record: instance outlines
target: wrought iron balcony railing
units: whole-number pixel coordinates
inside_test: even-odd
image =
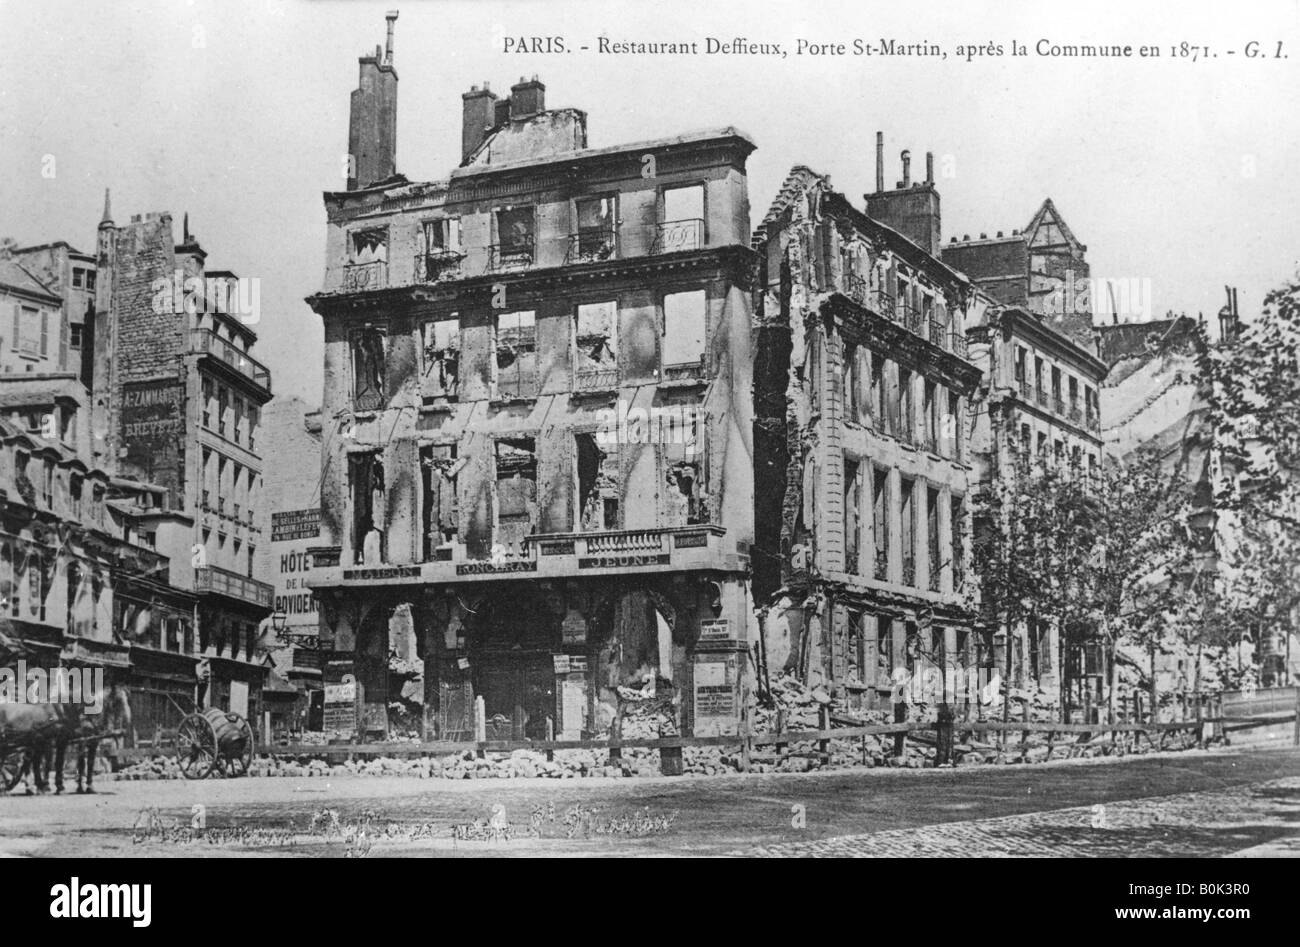
[[[916,586],[916,564],[914,558],[904,558],[902,572],[902,584],[909,586]]]
[[[873,310],[878,315],[893,322],[899,322],[899,315],[896,297],[882,290],[877,290],[867,296],[867,306]]]
[[[491,245],[489,249],[488,272],[498,272],[529,268],[535,263],[535,245],[533,239],[521,237],[508,243]]]
[[[947,340],[947,330],[943,323],[931,319],[929,326],[929,341],[937,347],[944,348]]]
[[[663,365],[662,380],[667,381],[694,380],[703,378],[705,374],[704,369],[704,356],[702,355],[698,361]]]
[[[274,590],[273,586],[217,567],[208,566],[195,568],[195,590],[199,592],[209,592],[218,594],[268,608],[272,605]]]
[[[1063,399],[1058,395],[1052,395],[1052,411],[1059,416],[1065,416],[1065,407]]]
[[[388,268],[386,260],[377,262],[349,264],[345,266],[343,273],[343,290],[349,292],[367,291],[385,288],[388,284]]]
[[[591,228],[581,230],[570,236],[565,264],[598,261],[615,258],[616,252],[616,230],[612,228]]]
[[[211,356],[228,365],[255,384],[269,392],[271,388],[271,378],[269,369],[230,342],[218,336],[211,329],[193,329],[190,338],[190,352]],[[224,415],[220,415],[219,422],[220,433],[224,434]]]
[[[843,293],[860,305],[866,305],[868,300],[868,290],[867,281],[861,276],[851,272],[845,272],[843,282]]]
[[[898,306],[899,316],[899,322],[909,331],[916,335],[924,337],[925,319],[921,312],[909,304],[903,303]]]
[[[438,252],[419,254],[415,257],[415,282],[434,283],[445,280],[458,278],[462,271],[463,253],[454,251],[438,251]]]
[[[658,254],[700,249],[704,246],[704,219],[685,219],[684,220],[666,221],[659,224],[651,249],[651,254]]]

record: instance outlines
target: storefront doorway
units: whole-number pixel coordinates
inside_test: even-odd
[[[489,605],[478,621],[471,638],[474,693],[483,697],[488,740],[545,739],[555,731],[555,675],[553,654],[559,647],[559,624],[551,609],[536,596],[527,593],[503,597]]]

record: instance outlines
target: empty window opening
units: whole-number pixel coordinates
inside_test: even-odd
[[[507,556],[519,556],[523,554],[525,538],[534,532],[537,520],[537,504],[536,485],[537,465],[535,442],[532,438],[499,439],[495,445],[497,514],[497,543]]]
[[[420,448],[420,462],[422,478],[422,515],[423,559],[428,562],[436,557],[435,549],[454,543],[459,531],[457,495],[457,475],[461,465],[457,460],[457,445],[426,445]]]
[[[901,510],[901,532],[903,563],[903,574],[902,581],[904,585],[915,585],[916,578],[915,555],[915,482],[904,478],[901,482],[902,505]]]
[[[350,263],[361,265],[372,263],[383,263],[387,261],[387,231],[383,229],[356,230],[351,234],[350,255]]]
[[[926,493],[927,503],[927,545],[929,556],[929,588],[936,591],[939,589],[941,572],[944,561],[940,550],[939,531],[939,491],[934,489],[927,489]]]
[[[497,396],[503,398],[531,398],[537,395],[536,331],[535,314],[532,310],[502,314],[498,317],[496,336],[496,384]]]
[[[913,438],[915,427],[913,387],[913,374],[910,370],[899,367],[898,372],[898,392],[897,411],[899,422],[897,433],[910,443]]]
[[[600,445],[595,434],[585,433],[576,435],[576,448],[579,508],[579,532],[619,529],[619,467],[616,445]]]
[[[663,195],[663,221],[658,239],[660,253],[697,249],[704,245],[704,189],[702,184],[666,189]]]
[[[446,253],[458,253],[461,249],[460,219],[454,217],[424,222],[424,231],[426,251],[427,255],[436,256]]]
[[[576,202],[577,219],[576,250],[578,257],[583,260],[604,259],[613,256],[615,236],[615,198],[607,196],[581,199]]]
[[[878,425],[884,426],[885,412],[884,385],[885,363],[884,357],[872,353],[870,360],[870,379],[869,410]]]
[[[664,317],[663,362],[666,375],[670,376],[676,370],[702,366],[705,349],[706,313],[706,295],[704,289],[666,295],[664,299]]]
[[[612,302],[579,305],[576,310],[575,338],[577,374],[580,388],[588,384],[617,382],[617,304]]]
[[[663,446],[665,461],[665,523],[670,526],[703,524],[709,521],[702,479],[703,470],[696,450],[683,444],[668,444]]]
[[[385,358],[383,333],[373,328],[364,328],[353,333],[351,339],[354,405],[356,410],[374,410],[382,407],[384,396],[383,378]],[[224,405],[219,418],[224,416]]]
[[[423,349],[424,363],[422,392],[425,396],[442,397],[454,397],[457,391],[460,348],[460,326],[458,317],[454,314],[448,318],[426,322],[423,327]]]
[[[875,470],[873,478],[873,502],[872,517],[874,538],[875,578],[885,581],[888,577],[889,539],[889,493],[888,486],[889,476],[887,470]]]
[[[859,471],[859,461],[846,458],[844,462],[844,529],[845,571],[856,575],[859,571],[859,554],[861,523],[861,513]]]
[[[356,564],[372,565],[383,561],[383,532],[385,528],[385,509],[386,501],[383,466],[377,452],[357,452],[349,455],[349,480],[352,504],[352,547]]]
[[[498,264],[528,264],[533,260],[535,240],[535,215],[532,206],[504,209],[497,212],[498,252]]]

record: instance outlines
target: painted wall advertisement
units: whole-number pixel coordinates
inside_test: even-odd
[[[313,565],[308,548],[319,535],[320,509],[315,508],[272,513],[271,540],[273,544],[272,558],[275,571],[275,610],[287,615],[287,627],[303,633],[314,633],[318,626],[317,605],[305,582]]]
[[[184,441],[184,391],[181,383],[173,378],[125,383],[122,389],[119,419],[122,446],[126,453],[126,463],[150,482],[165,486],[178,495],[181,486],[179,462]]]

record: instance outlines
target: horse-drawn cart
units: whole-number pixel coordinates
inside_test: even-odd
[[[226,776],[246,775],[250,768],[255,750],[255,741],[252,729],[245,717],[215,708],[185,715],[176,732],[177,755],[182,774],[188,779],[204,779],[219,770]]]
[[[23,764],[26,757],[26,749],[21,747],[6,747],[0,746],[0,792],[9,792],[17,786],[22,777],[23,771]]]

